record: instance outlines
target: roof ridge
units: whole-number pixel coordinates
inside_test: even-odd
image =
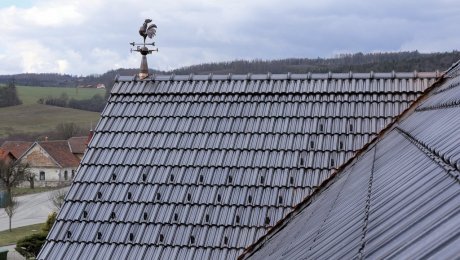
[[[180,75],[173,74],[160,74],[162,75],[155,74],[146,78],[141,80],[136,76],[117,76],[115,79],[116,82],[121,81],[148,81],[152,80],[173,81],[212,80],[289,80],[312,79],[363,79],[386,78],[390,79],[425,78],[437,78],[443,75],[439,71],[425,72],[419,72],[415,71],[411,72],[398,72],[394,71],[388,72],[372,72],[374,71],[366,72],[333,72],[329,71],[324,73],[313,73],[309,72],[305,73],[276,73],[278,74],[268,73],[265,74],[261,73],[255,74],[251,73],[243,74],[216,74],[212,73],[206,74],[197,74],[193,73]]]
[[[395,127],[395,129],[419,149],[424,153],[431,159],[441,166],[441,167],[445,169],[448,175],[453,178],[456,182],[460,184],[460,180],[458,174],[457,176],[452,174],[453,169],[454,170],[460,173],[460,171],[459,167],[455,164],[451,163],[447,158],[446,159],[442,153],[443,152],[438,151],[433,148],[431,148],[427,145],[416,138],[401,128],[399,127]]]

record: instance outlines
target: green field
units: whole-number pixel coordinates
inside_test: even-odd
[[[39,133],[54,130],[58,124],[74,122],[82,128],[89,130],[91,126],[95,126],[99,119],[101,113],[74,109],[43,105],[37,103],[38,98],[50,96],[59,97],[64,91],[70,98],[81,99],[88,99],[97,94],[105,95],[105,90],[101,89],[84,89],[66,88],[44,87],[31,87],[19,86],[17,88],[19,97],[23,103],[22,105],[0,108],[0,138],[4,138],[11,134],[26,133]]]
[[[101,96],[105,96],[105,89],[69,88],[45,87],[17,86],[17,90],[19,97],[22,101],[24,105],[37,104],[37,100],[40,98],[44,98],[50,96],[55,97],[59,97],[62,93],[66,93],[68,95],[69,99],[72,98],[80,100],[83,99],[88,99],[96,94],[100,94]]]

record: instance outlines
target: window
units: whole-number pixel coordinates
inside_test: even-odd
[[[66,169],[64,172],[64,180],[68,180],[68,172]]]
[[[70,171],[72,172],[71,176],[73,180],[75,176],[75,170]]]
[[[40,171],[39,175],[39,179],[40,181],[44,181],[45,179],[45,172],[44,171]]]

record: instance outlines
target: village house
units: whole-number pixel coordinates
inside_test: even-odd
[[[16,159],[12,153],[8,151],[6,151],[0,148],[0,161],[1,161],[6,164],[10,163],[16,160]]]
[[[71,154],[72,153],[80,159],[78,160],[81,160],[83,156],[92,134],[92,132],[91,131],[89,136],[72,137],[68,139],[68,141]]]
[[[56,186],[69,184],[75,175],[75,173],[80,161],[78,157],[71,152],[68,141],[44,141],[42,142],[36,142],[18,159],[22,163],[27,163],[30,167],[30,171],[34,173],[36,177],[36,184],[39,186]]]
[[[3,150],[10,153],[16,161],[18,159],[32,146],[33,142],[23,141],[5,141],[0,147]]]
[[[73,137],[68,140],[48,141],[31,142],[13,141],[7,141],[2,144],[1,149],[9,154],[13,160],[28,164],[31,172],[35,174],[34,186],[51,186],[68,185],[74,177],[79,164],[85,150],[90,137],[85,136]],[[24,182],[21,186],[27,186],[28,182]]]

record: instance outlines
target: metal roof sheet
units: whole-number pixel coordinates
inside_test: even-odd
[[[266,235],[245,251],[241,258],[246,259],[385,259],[389,258],[404,259],[452,259],[460,257],[460,180],[460,150],[459,145],[460,101],[459,75],[454,76],[449,72],[443,84],[431,90],[415,108],[404,115],[385,133],[374,142],[359,156],[352,160],[317,192],[308,197]]]
[[[322,74],[246,75],[215,75],[157,76],[141,81],[131,77],[119,77],[113,88],[111,96],[99,122],[59,216],[38,258],[77,258],[83,256],[93,256],[125,258],[235,258],[245,248],[263,235],[316,187],[329,177],[332,169],[339,167],[414,101],[428,87],[435,81],[436,73],[414,73]]]

